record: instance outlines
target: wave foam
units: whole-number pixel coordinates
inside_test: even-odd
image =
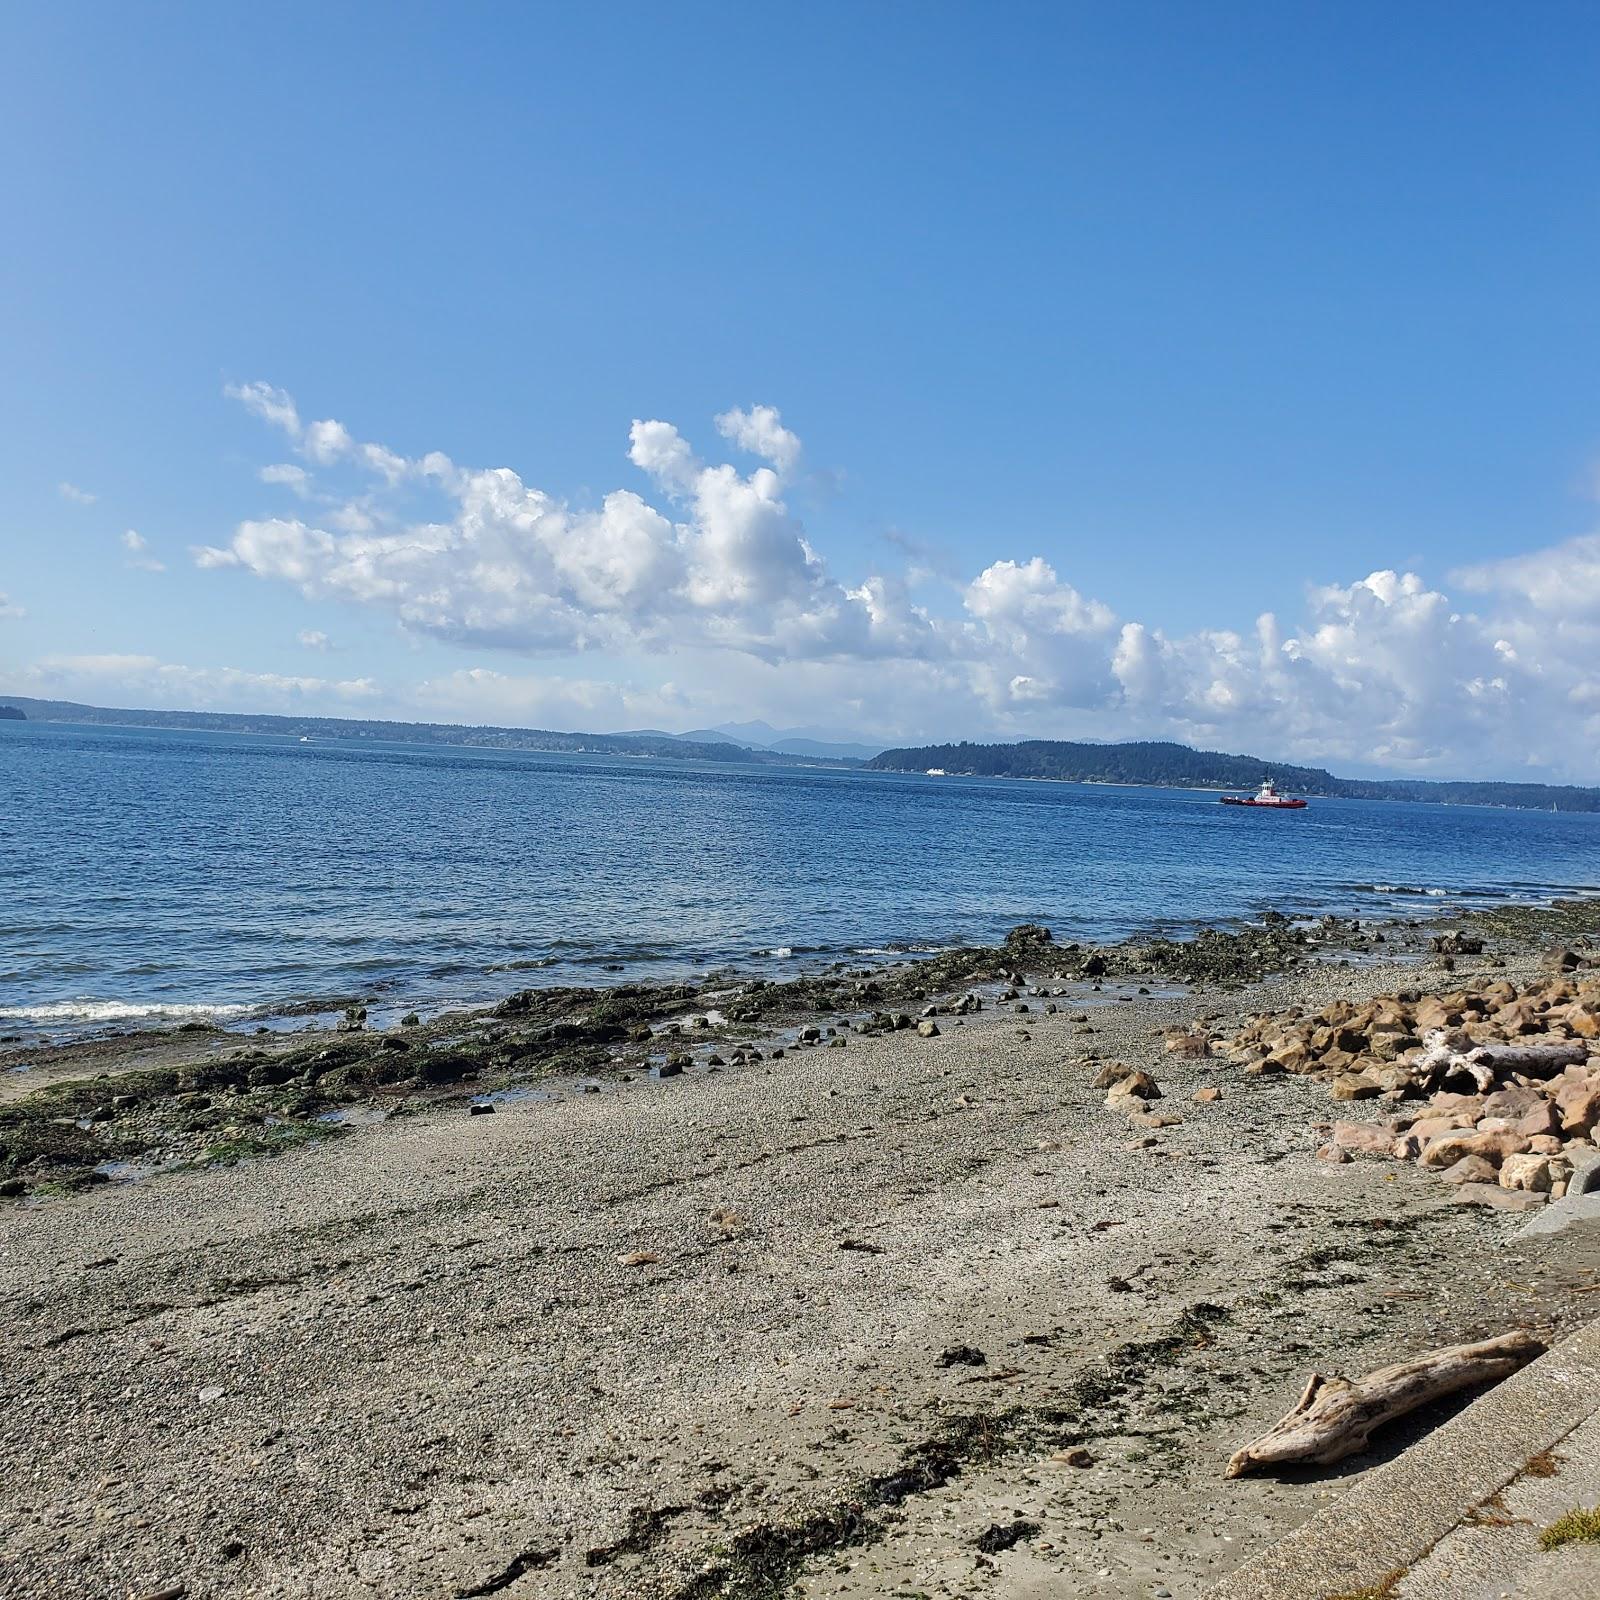
[[[0,1012],[0,1017],[9,1021],[103,1023],[161,1018],[190,1019],[213,1019],[246,1015],[255,1008],[242,1004],[144,1003],[83,999],[16,1007]]]

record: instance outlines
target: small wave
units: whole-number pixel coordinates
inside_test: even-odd
[[[1381,883],[1366,885],[1354,885],[1358,889],[1381,894],[1419,896],[1423,897],[1442,898],[1450,897],[1463,892],[1447,888]]]
[[[0,1017],[11,1020],[45,1023],[63,1022],[100,1023],[147,1020],[157,1018],[194,1019],[213,1019],[246,1015],[256,1008],[243,1004],[140,1003],[104,1000],[76,1000],[16,1007],[0,1012]]]
[[[768,957],[783,959],[791,958],[795,953],[793,948],[789,946],[778,946],[768,949],[757,949],[751,952],[754,958]]]

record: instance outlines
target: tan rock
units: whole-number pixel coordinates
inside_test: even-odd
[[[1143,1071],[1135,1070],[1119,1077],[1112,1083],[1106,1098],[1106,1105],[1113,1109],[1129,1109],[1132,1103],[1161,1097],[1161,1091],[1155,1080]]]
[[[1510,1190],[1523,1190],[1548,1193],[1553,1180],[1550,1162],[1545,1155],[1529,1153],[1508,1155],[1502,1162],[1498,1180],[1500,1187]]]
[[[1506,1190],[1494,1185],[1479,1183],[1464,1183],[1457,1188],[1456,1197],[1457,1203],[1487,1206],[1491,1208],[1514,1211],[1523,1211],[1535,1209],[1544,1204],[1547,1196],[1539,1192]]]
[[[1379,1124],[1338,1121],[1331,1126],[1331,1142],[1339,1147],[1357,1153],[1388,1156],[1393,1155],[1393,1134],[1385,1127]]]
[[[1142,1102],[1135,1101],[1128,1113],[1128,1118],[1131,1125],[1155,1129],[1181,1125],[1182,1119],[1173,1113],[1145,1110]]]
[[[1478,1155],[1467,1155],[1439,1174],[1441,1182],[1457,1185],[1467,1182],[1493,1184],[1497,1181],[1497,1173],[1494,1165]]]
[[[1443,1092],[1434,1095],[1429,1103],[1429,1116],[1460,1118],[1456,1125],[1475,1123],[1478,1118],[1487,1114],[1487,1097],[1478,1094]]]
[[[1109,1088],[1122,1079],[1130,1076],[1137,1070],[1125,1063],[1114,1061],[1103,1064],[1091,1081],[1091,1086],[1098,1089]]]
[[[1593,1039],[1600,1036],[1600,1002],[1592,1001],[1577,1002],[1568,1010],[1565,1021],[1569,1032],[1576,1037]]]
[[[1451,1166],[1466,1155],[1478,1155],[1498,1166],[1509,1155],[1527,1152],[1527,1139],[1508,1133],[1479,1133],[1474,1131],[1444,1134],[1428,1142],[1421,1152],[1420,1161],[1424,1167],[1440,1169]]]
[[[1450,1132],[1470,1130],[1474,1124],[1460,1115],[1446,1115],[1420,1118],[1412,1123],[1409,1131],[1422,1141],[1424,1145],[1436,1138]]]
[[[1244,1074],[1249,1076],[1278,1075],[1285,1074],[1289,1070],[1282,1062],[1270,1055],[1245,1065]]]
[[[1294,1040],[1273,1051],[1266,1059],[1274,1063],[1276,1070],[1293,1073],[1304,1073],[1315,1069],[1316,1065],[1304,1041]]]
[[[1351,1153],[1346,1149],[1330,1143],[1320,1147],[1317,1152],[1317,1159],[1334,1164],[1349,1164],[1353,1159]]]
[[[1379,1084],[1366,1072],[1356,1073],[1341,1073],[1335,1076],[1330,1087],[1331,1097],[1336,1100],[1349,1101],[1374,1098],[1381,1092]]]
[[[1600,1072],[1586,1072],[1581,1076],[1564,1076],[1556,1090],[1555,1105],[1561,1131],[1569,1135],[1589,1132],[1600,1124]]]
[[[1557,1136],[1542,1134],[1531,1137],[1528,1142],[1530,1153],[1548,1156],[1560,1154],[1564,1146],[1563,1140]]]
[[[1206,1085],[1195,1091],[1192,1098],[1197,1103],[1211,1103],[1219,1101],[1223,1098],[1223,1092],[1220,1087],[1213,1085]]]

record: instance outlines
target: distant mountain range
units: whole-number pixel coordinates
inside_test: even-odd
[[[1199,751],[1175,742],[1133,742],[1113,744],[1055,741],[1029,741],[1012,744],[947,744],[886,750],[865,764],[872,770],[923,772],[937,768],[951,774],[1177,787],[1252,790],[1269,774],[1283,791],[1312,796],[1420,801],[1600,813],[1600,789],[1519,782],[1343,779],[1321,769],[1270,761],[1256,756]]]
[[[800,738],[785,738],[772,747],[746,745],[720,729],[680,735],[653,730],[608,734],[313,716],[113,708],[11,695],[0,697],[0,719],[5,717],[7,707],[33,721],[228,732],[323,739],[386,741],[482,748],[629,755],[681,760],[697,759],[727,764],[817,764],[833,766],[860,766],[862,756],[875,754],[877,747],[830,746]]]

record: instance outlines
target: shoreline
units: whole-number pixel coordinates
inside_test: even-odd
[[[336,994],[303,993],[280,998],[226,1001],[80,998],[37,1002],[0,1014],[0,1052],[79,1045],[205,1025],[241,1039],[265,1032],[283,1034],[336,1026],[341,1012],[355,1005],[397,1020],[410,1012],[430,1021],[442,1016],[490,1010],[518,989],[485,987],[474,996],[443,1000],[398,990],[398,976]],[[814,982],[847,970],[855,978],[892,971],[940,958],[1001,949],[1005,946],[903,937],[875,946],[776,948],[713,957],[630,961],[599,954],[582,962],[553,955],[486,967],[483,976],[550,973],[550,981],[532,987],[603,994],[621,988],[696,986],[709,989],[758,981],[777,984]],[[1156,943],[1190,943],[1203,934],[1251,935],[1285,917],[1292,926],[1314,930],[1321,924],[1355,923],[1370,934],[1413,930],[1443,918],[1554,909],[1600,897],[1600,885],[1543,891],[1537,898],[1494,898],[1485,890],[1376,884],[1349,887],[1384,900],[1377,907],[1349,896],[1334,909],[1281,912],[1271,907],[1229,918],[1150,919],[1144,926],[1113,940],[1082,939],[1071,946],[1108,953]],[[1395,901],[1415,902],[1420,916],[1408,917]],[[582,981],[592,973],[616,973],[610,981]],[[115,1014],[92,1016],[94,1008],[112,1008]]]
[[[56,1042],[0,1041],[0,1197],[46,1197],[90,1186],[281,1152],[339,1136],[350,1121],[415,1115],[467,1098],[496,1101],[562,1078],[637,1079],[665,1074],[719,1072],[794,1046],[809,1028],[822,1044],[911,1027],[939,996],[965,991],[978,1002],[1035,1004],[1042,1014],[1137,1000],[1163,985],[1190,996],[1227,993],[1315,966],[1412,966],[1425,960],[1445,929],[1476,928],[1520,946],[1600,931],[1600,898],[1533,906],[1451,907],[1430,918],[1366,922],[1329,917],[1301,923],[1268,911],[1257,925],[1103,945],[1060,943],[1041,925],[1021,924],[998,946],[961,947],[920,958],[852,967],[844,963],[781,980],[719,972],[697,981],[579,986],[557,984],[518,990],[491,1004],[424,1015],[388,1005],[385,1025],[369,1025],[366,1006],[353,996],[340,1024],[247,1032],[192,1020],[178,1026],[90,1034]],[[1491,966],[1505,959],[1491,949],[1481,958]]]
[[[1033,931],[956,968],[923,1037],[906,991],[854,997],[892,1025],[844,1033],[786,985],[728,1024],[760,1050],[737,1062],[721,1029],[661,1032],[704,1012],[702,991],[667,998],[648,1055],[690,1054],[697,1064],[666,1078],[572,1061],[599,1041],[562,1032],[594,998],[476,1020],[472,1079],[417,1090],[347,1081],[348,1104],[391,1105],[388,1119],[253,1160],[244,1153],[154,1178],[0,1205],[1,1334],[8,1350],[0,1446],[18,1468],[0,1488],[0,1594],[248,1596],[252,1600],[513,1593],[521,1600],[757,1600],[878,1596],[1191,1596],[1311,1514],[1348,1472],[1222,1481],[1225,1456],[1288,1407],[1311,1366],[1362,1371],[1415,1350],[1517,1325],[1551,1337],[1592,1313],[1600,1245],[1522,1238],[1516,1218],[1465,1208],[1415,1165],[1317,1160],[1321,1131],[1343,1111],[1320,1078],[1251,1075],[1235,1062],[1166,1051],[1175,1028],[1231,1037],[1262,1011],[1312,1013],[1336,998],[1540,977],[1562,944],[1600,928],[1600,902],[1484,925],[1481,953],[1429,950],[1439,922],[1379,946],[1380,963],[1338,966],[1334,945],[1305,949],[1291,971],[1174,984],[1129,971],[1055,982],[1068,951]],[[152,1101],[204,1121],[295,1085],[178,1087],[225,1067],[216,1040],[193,1034],[67,1050],[59,1064],[107,1098],[170,1071],[175,1092]],[[1116,1060],[1143,1066],[1160,1081],[1167,1123],[1142,1127],[1107,1109],[1095,1071]],[[373,1034],[323,1034],[324,1077],[400,1051]],[[611,1013],[623,1052],[664,996],[651,990]],[[490,1116],[467,1111],[520,1071]],[[980,1009],[949,1009],[979,986],[998,986]],[[1379,1459],[1412,1437],[1403,1426],[1379,1441]],[[465,1049],[441,1031],[426,1053]]]

